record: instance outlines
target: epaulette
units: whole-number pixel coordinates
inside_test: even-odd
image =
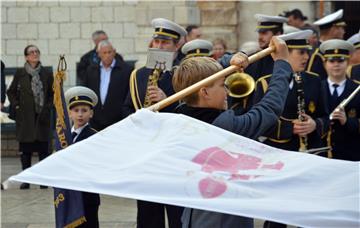
[[[305,71],[306,73],[311,75],[314,76],[319,77],[319,74],[318,74],[314,72],[309,71]]]
[[[316,48],[316,49],[312,55],[311,56],[309,60],[308,66],[307,67],[307,71],[310,71],[312,67],[313,63],[315,59],[315,56],[319,56],[322,60],[323,61],[324,61],[324,57],[322,55],[319,51],[320,51],[319,48]]]
[[[347,69],[346,68],[346,73],[348,78],[351,78],[352,69],[353,65],[349,65]]]
[[[99,132],[97,130],[91,127],[89,128],[95,132]]]

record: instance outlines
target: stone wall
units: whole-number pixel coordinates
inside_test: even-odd
[[[21,67],[24,63],[23,51],[26,45],[31,44],[37,45],[41,51],[41,60],[44,65],[56,68],[60,54],[65,54],[68,65],[68,78],[65,82],[65,89],[75,85],[76,79],[76,64],[84,53],[93,48],[91,37],[92,32],[101,29],[107,32],[115,48],[123,55],[126,60],[138,60],[137,67],[144,65],[146,58],[146,52],[153,32],[150,23],[153,18],[162,17],[175,21],[185,27],[190,24],[200,25],[204,34],[203,38],[211,41],[218,37],[225,39],[231,51],[236,51],[243,42],[256,39],[254,14],[259,13],[271,15],[277,15],[285,10],[300,8],[309,18],[309,22],[312,22],[315,15],[315,3],[308,1],[271,2],[267,1],[204,1],[200,0],[152,1],[127,0],[121,1],[67,1],[63,0],[41,1],[37,0],[13,1],[1,1],[1,58],[5,63],[7,67]],[[14,154],[17,149],[13,134],[2,134],[2,154]],[[329,2],[326,9],[328,12]]]
[[[241,2],[237,1],[187,1],[183,0],[173,1],[139,1],[135,0],[113,1],[35,1],[1,1],[1,37],[1,57],[8,67],[18,67],[24,65],[23,48],[29,44],[36,44],[41,50],[41,58],[43,65],[56,67],[59,54],[65,54],[68,64],[69,79],[64,83],[66,87],[73,86],[76,80],[75,76],[76,64],[82,55],[94,47],[90,38],[93,31],[102,29],[106,31],[118,52],[122,54],[128,60],[135,59],[139,60],[138,66],[144,64],[146,57],[146,51],[153,31],[150,25],[151,19],[158,17],[163,17],[174,21],[184,26],[191,24],[201,25],[205,39],[213,40],[218,37],[224,38],[228,43],[229,49],[235,51],[243,42],[256,39],[255,27],[256,23],[253,14],[260,13],[274,15],[293,8],[300,8],[311,21],[315,14],[311,1],[266,2],[254,1]]]
[[[16,139],[16,136],[14,131],[8,131],[6,132],[2,132],[1,135],[1,156],[14,156],[18,155],[19,151],[19,144]]]

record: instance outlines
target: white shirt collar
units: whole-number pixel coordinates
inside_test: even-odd
[[[329,87],[329,88],[331,95],[332,95],[335,89],[333,86],[334,84],[338,84],[339,86],[337,88],[338,96],[340,96],[344,90],[345,89],[346,79],[346,78],[342,81],[340,83],[336,83],[330,80],[329,76],[327,79],[327,80]]]
[[[110,66],[110,70],[111,69],[115,66],[116,61],[115,58],[114,58]],[[104,66],[101,60],[100,63],[100,67],[103,68],[104,68]]]
[[[86,123],[85,125],[76,129],[75,130],[74,126],[72,127],[71,132],[71,133],[76,132],[77,134],[76,138],[82,131],[89,123]]]

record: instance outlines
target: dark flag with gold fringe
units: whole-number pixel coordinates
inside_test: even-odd
[[[71,228],[76,227],[85,222],[86,222],[82,197],[82,193],[78,191],[70,190],[66,189],[54,188],[54,199],[56,223],[56,228],[64,228],[62,227]],[[54,94],[54,104],[56,111],[56,122],[55,141],[55,145],[56,151],[61,150],[65,148],[72,143],[69,118],[62,85],[65,78],[66,64],[65,59],[63,55],[61,55],[59,61],[58,67],[56,72],[53,86]]]

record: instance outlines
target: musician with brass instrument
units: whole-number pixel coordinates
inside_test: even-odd
[[[328,128],[327,111],[319,90],[321,82],[318,76],[304,71],[309,55],[309,50],[311,47],[308,43],[307,39],[311,36],[312,30],[305,30],[287,34],[282,36],[286,41],[289,51],[289,62],[294,72],[292,79],[289,85],[289,92],[284,110],[277,123],[264,137],[266,137],[264,143],[274,147],[294,151],[305,151],[309,149],[323,147],[321,137],[325,137]],[[270,74],[259,79],[256,83],[256,89],[254,97],[255,104],[259,101],[267,90],[269,80],[271,76]]]
[[[244,113],[251,108],[253,102],[252,98],[254,85],[256,80],[261,77],[272,73],[273,69],[274,62],[270,55],[269,55],[249,65],[243,72],[247,74],[235,74],[230,77],[226,83],[226,85],[229,89],[229,93],[228,100],[229,108],[233,109],[237,115]],[[283,23],[285,23],[289,20],[285,17],[279,16],[273,16],[260,14],[256,14],[255,17],[258,23],[257,22],[256,30],[258,34],[258,41],[260,49],[266,49],[269,45],[271,38],[275,36],[283,34]],[[230,64],[231,58],[235,55],[225,54],[219,61],[223,67],[228,67]],[[253,78],[252,81],[249,76]],[[245,86],[238,86],[240,84]],[[247,54],[251,54],[245,52]]]
[[[360,161],[360,95],[358,85],[347,77],[346,72],[349,62],[349,57],[352,51],[354,51],[354,46],[347,41],[334,39],[326,41],[321,44],[320,49],[324,54],[325,59],[324,66],[327,72],[328,76],[327,80],[323,81],[321,89],[323,96],[327,98],[327,105],[331,113],[330,115],[331,121],[331,128],[328,133],[328,143],[332,148],[332,158],[354,161]],[[345,104],[341,103],[345,100]]]
[[[130,79],[130,89],[125,101],[124,112],[130,114],[139,109],[148,107],[160,101],[173,94],[174,90],[172,86],[172,79],[173,75],[171,70],[165,70],[166,61],[156,61],[155,66],[151,69],[147,67],[143,67],[132,72]],[[168,216],[169,227],[181,227],[181,220],[180,220],[183,208],[181,207],[137,200],[137,228],[148,227],[154,227],[165,228],[165,220],[164,216],[166,207],[166,212]],[[178,65],[178,61],[176,61],[176,53],[179,49],[181,45],[180,40],[182,38],[187,34],[185,29],[173,22],[162,18],[157,18],[152,20],[152,25],[155,29],[152,42],[150,46],[158,50],[159,53],[166,52],[171,55],[172,66]],[[178,103],[175,103],[161,110],[164,112],[173,112]]]

